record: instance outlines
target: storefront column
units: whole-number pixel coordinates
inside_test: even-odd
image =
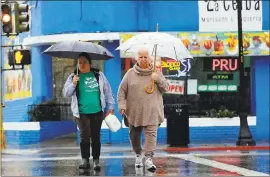
[[[121,60],[119,52],[119,51],[114,50],[119,46],[119,41],[117,40],[118,41],[108,42],[104,42],[104,47],[108,49],[108,50],[116,57],[105,62],[104,67],[104,73],[108,80],[111,86],[114,97],[116,103],[114,108],[116,117],[120,120],[118,121],[122,121],[122,118],[118,110],[117,100],[117,96],[118,88],[120,84],[121,80]],[[122,130],[120,129],[119,131],[112,133],[111,134],[111,143],[118,143],[122,142]]]
[[[258,56],[253,58],[254,60],[255,83],[256,101],[256,113],[257,121],[256,125],[257,133],[257,140],[269,140],[270,128],[269,129],[270,120],[269,122],[270,116],[270,61],[269,56],[264,56],[260,57]]]
[[[33,79],[32,86],[32,93],[33,101],[35,102],[39,100],[42,101],[46,101],[44,100],[40,100],[40,98],[46,99],[47,100],[51,99],[53,94],[52,75],[52,57],[41,53],[50,46],[45,46],[43,47],[34,47],[33,46],[31,56],[32,54],[32,63],[31,67],[32,73],[32,81]]]

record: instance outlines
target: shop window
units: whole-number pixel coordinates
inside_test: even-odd
[[[238,105],[239,75],[238,66],[236,62],[237,58],[219,57],[215,58],[205,57],[200,57],[193,60],[185,60],[177,64],[175,61],[168,58],[163,58],[161,63],[162,67],[161,70],[168,81],[175,80],[182,82],[184,82],[187,74],[190,85],[188,85],[188,92],[193,94],[183,95],[184,87],[180,87],[176,89],[178,93],[164,95],[164,104],[185,103],[190,103],[190,113],[191,117],[229,117],[236,116]],[[128,69],[133,67],[136,62],[130,58],[122,59],[122,78]],[[248,81],[248,88],[250,85],[250,57],[245,57],[246,80]],[[197,86],[196,93],[190,90]],[[247,89],[247,96],[250,97],[250,89]],[[248,103],[250,106],[250,98],[247,98]],[[213,67],[213,59],[216,59],[214,65]],[[192,81],[196,81],[194,86]]]

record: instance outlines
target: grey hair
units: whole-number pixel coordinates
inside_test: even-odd
[[[147,48],[141,48],[139,49],[138,49],[135,55],[135,59],[138,60],[139,56],[139,53],[142,52],[147,52],[150,59],[151,57]]]

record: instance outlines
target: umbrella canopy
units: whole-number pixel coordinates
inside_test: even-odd
[[[80,53],[85,52],[94,60],[107,60],[113,58],[114,58],[113,54],[105,48],[103,46],[95,44],[90,42],[74,41],[63,41],[53,45],[44,51],[43,53],[56,57],[63,58],[77,59]]]
[[[187,59],[187,58],[191,59],[193,58],[190,53],[180,39],[166,33],[158,32],[149,32],[147,33],[142,33],[135,36],[131,38],[118,47],[116,50],[121,50],[125,52],[134,53],[135,53],[141,48],[148,49],[149,53],[154,56],[155,49],[155,45],[156,47],[156,55],[162,57],[166,57],[171,58],[177,60]]]

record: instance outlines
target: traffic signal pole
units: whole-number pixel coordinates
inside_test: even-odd
[[[0,43],[1,47],[0,64],[0,76],[1,74],[0,81],[0,92],[1,90],[0,97],[0,104],[1,102],[0,109],[0,114],[1,120],[0,118],[1,134],[1,151],[6,148],[5,139],[5,134],[3,124],[3,105],[2,90],[3,90],[2,87],[2,68],[3,70],[2,65],[2,44],[3,46],[2,41],[2,19],[0,20],[1,32],[1,36]],[[0,2],[0,5],[2,5],[2,2]],[[1,15],[2,17],[2,13],[1,11]]]

